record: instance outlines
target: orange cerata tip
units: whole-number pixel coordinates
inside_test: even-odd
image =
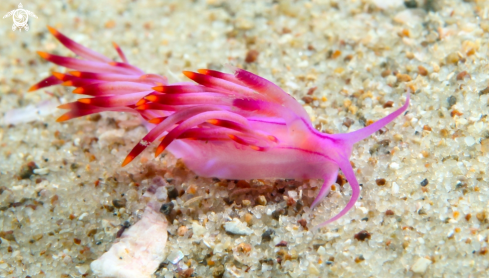
[[[74,90],[73,91],[74,94],[83,94],[84,93],[84,89],[82,87],[78,87],[80,88],[77,88]]]
[[[165,149],[165,147],[161,145],[159,145],[156,150],[155,153],[155,157],[159,156]]]
[[[191,79],[193,79],[195,75],[195,73],[190,71],[183,71],[182,73],[187,77]]]
[[[165,86],[158,86],[151,88],[155,91],[160,92],[164,92]]]
[[[81,76],[81,72],[79,71],[69,71],[69,75],[70,74],[76,77],[80,77]]]
[[[147,100],[148,100],[153,102],[157,100],[157,97],[153,95],[149,95],[143,98]]]
[[[28,89],[28,92],[37,91],[35,90],[39,89],[39,87],[37,84],[32,86]]]
[[[64,103],[66,104],[62,104],[56,107],[59,109],[70,109],[72,107],[70,103]]]
[[[162,122],[163,120],[162,116],[161,118],[154,118],[148,121],[150,123],[154,124],[158,124]]]
[[[277,138],[275,136],[269,135],[267,137],[270,141],[277,142],[278,142]]]
[[[121,166],[123,167],[130,163],[135,157],[131,155],[128,155],[122,163]]]
[[[48,25],[47,27],[50,33],[54,35],[55,36],[56,36],[60,33],[53,27]]]
[[[69,80],[70,81],[66,81],[61,84],[63,86],[73,86],[73,81]]]
[[[58,79],[62,81],[64,81],[66,77],[66,75],[58,72],[52,72],[52,75],[56,77]]]
[[[50,56],[50,54],[45,52],[39,51],[37,51],[37,54],[44,59],[48,59]]]
[[[86,104],[90,104],[92,101],[92,99],[90,98],[85,98],[81,99],[78,99],[78,102]]]
[[[219,124],[220,121],[217,119],[211,119],[206,121],[209,123],[215,125]]]
[[[119,48],[118,44],[116,42],[112,42],[113,47],[115,48]]]
[[[61,116],[55,121],[58,122],[62,122],[66,121],[70,119],[70,116],[66,114],[65,114]]]
[[[134,105],[139,106],[146,104],[147,102],[147,100],[143,98],[141,99]]]
[[[256,151],[260,150],[260,147],[252,145],[250,145],[250,148]]]
[[[209,70],[207,69],[198,69],[197,71],[202,74],[207,75],[209,72]]]
[[[228,134],[228,137],[233,140],[236,140],[237,136],[236,136],[232,134]]]

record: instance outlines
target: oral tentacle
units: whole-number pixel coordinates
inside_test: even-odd
[[[325,175],[323,184],[318,194],[315,199],[311,205],[311,209],[315,208],[324,198],[329,192],[331,188],[331,187],[335,182],[338,176],[339,168],[337,167],[335,168],[327,169],[327,173]]]
[[[352,190],[352,194],[346,206],[337,214],[333,217],[326,221],[318,225],[316,228],[322,227],[337,220],[342,217],[350,211],[354,206],[358,199],[360,195],[360,187],[353,170],[352,166],[347,158],[344,158],[337,162],[339,166],[349,183]]]
[[[348,133],[342,134],[334,134],[330,135],[330,137],[343,139],[353,145],[354,144],[370,136],[391,122],[400,115],[406,111],[409,106],[410,100],[410,93],[408,92],[406,96],[406,100],[403,106],[399,108],[385,117],[376,121],[368,126],[363,128],[359,130]]]

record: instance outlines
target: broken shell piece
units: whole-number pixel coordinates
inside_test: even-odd
[[[99,258],[92,262],[90,266],[93,272],[97,277],[113,278],[130,278],[135,277],[146,278],[150,278],[157,269],[160,263],[165,259],[164,252],[167,240],[167,221],[162,215],[149,206],[148,206],[143,214],[142,219],[125,231],[119,239],[114,243],[110,249]]]

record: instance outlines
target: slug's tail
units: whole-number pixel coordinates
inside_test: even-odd
[[[360,187],[353,170],[352,166],[347,158],[342,158],[342,160],[338,162],[339,167],[342,171],[349,183],[352,189],[352,194],[350,199],[346,206],[337,214],[333,217],[326,221],[314,227],[316,229],[327,225],[339,219],[349,212],[354,206],[358,199],[360,195]],[[317,204],[327,193],[333,182],[334,184],[334,180],[329,179],[325,179],[325,184],[323,184],[323,188],[321,188],[320,193],[314,202],[313,206]],[[333,173],[338,173],[337,168]]]

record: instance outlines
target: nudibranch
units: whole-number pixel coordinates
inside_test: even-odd
[[[115,111],[137,113],[143,118],[149,131],[137,144],[122,163],[122,167],[129,163],[151,144],[157,141],[156,156],[167,150],[182,161],[199,176],[227,179],[252,179],[275,178],[302,179],[323,179],[324,183],[312,205],[313,208],[325,197],[336,180],[340,168],[352,188],[351,200],[338,214],[318,226],[323,226],[340,218],[352,208],[360,195],[360,187],[349,159],[354,144],[371,135],[392,121],[406,110],[409,104],[409,93],[404,105],[385,117],[359,130],[344,134],[325,134],[316,130],[304,108],[290,95],[268,80],[239,68],[233,68],[234,73],[230,74],[205,69],[195,72],[183,71],[184,75],[195,82],[168,83],[165,77],[154,74],[146,74],[138,68],[129,64],[121,49],[114,43],[122,62],[116,62],[73,41],[52,27],[48,27],[50,32],[66,47],[83,59],[79,59],[38,52],[41,57],[53,63],[71,69],[65,73],[55,73],[31,87],[30,91],[58,84],[77,87],[72,93],[92,96],[59,106],[69,111],[56,120],[60,122],[74,118],[104,111]]]

